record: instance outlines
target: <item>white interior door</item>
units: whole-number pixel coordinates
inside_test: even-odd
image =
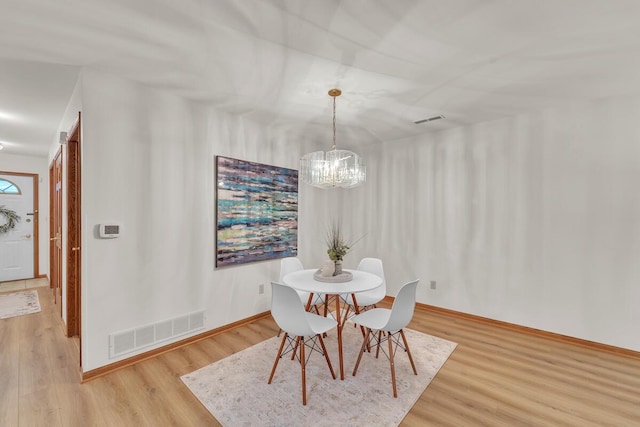
[[[34,249],[33,180],[32,176],[8,175],[0,174],[0,181],[6,186],[6,182],[13,183],[17,189],[17,193],[11,189],[0,192],[0,205],[19,214],[20,220],[13,229],[6,233],[0,234],[0,282],[30,278],[34,278]],[[0,213],[0,224],[4,224],[8,221]]]

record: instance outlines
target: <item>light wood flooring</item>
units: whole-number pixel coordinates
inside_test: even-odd
[[[601,351],[447,314],[418,309],[409,327],[459,343],[457,348],[401,424],[410,426],[640,426],[640,359]],[[62,323],[55,313],[50,289],[38,288],[43,312],[0,321],[0,426],[216,426],[217,422],[180,381],[181,376],[277,334],[278,328],[269,316],[246,325],[81,384],[78,369],[78,350],[74,340],[64,337]]]
[[[9,281],[0,282],[0,293],[7,293],[13,291],[19,291],[21,290],[39,287],[49,287],[49,281],[45,276],[44,278],[28,279]]]

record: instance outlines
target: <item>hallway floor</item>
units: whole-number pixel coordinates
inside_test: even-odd
[[[2,293],[33,288],[44,287],[49,287],[49,282],[47,277],[42,277],[44,278],[27,279],[12,281],[0,282],[0,293]]]

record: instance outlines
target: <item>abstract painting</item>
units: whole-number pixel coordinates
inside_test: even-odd
[[[216,268],[292,256],[297,256],[298,196],[298,170],[278,167],[220,156],[216,156],[216,214],[217,220],[216,243]]]

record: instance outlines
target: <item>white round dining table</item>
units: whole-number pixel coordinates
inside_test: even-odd
[[[307,307],[313,299],[313,294],[324,294],[328,296],[335,296],[337,328],[337,336],[339,356],[340,374],[341,380],[344,380],[344,372],[342,342],[342,326],[340,304],[340,295],[347,294],[351,294],[355,305],[355,312],[359,313],[356,294],[362,292],[374,289],[382,284],[382,279],[378,276],[368,272],[357,270],[342,270],[352,274],[352,280],[340,283],[320,281],[315,279],[315,274],[318,269],[307,269],[289,273],[282,278],[283,284],[298,290],[311,293]]]

